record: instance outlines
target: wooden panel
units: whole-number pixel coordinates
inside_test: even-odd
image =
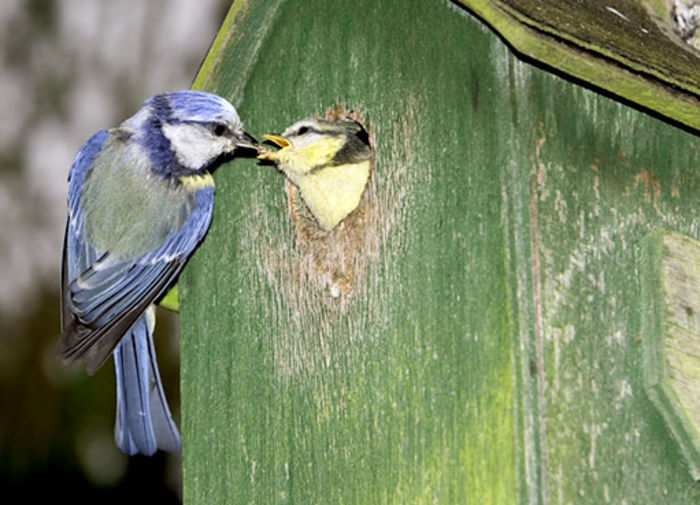
[[[649,234],[643,241],[641,270],[642,288],[642,321],[645,383],[649,397],[660,412],[686,460],[691,473],[696,480],[700,480],[700,387],[700,337],[698,319],[700,308],[700,243],[680,234],[663,230],[658,230]]]
[[[341,105],[362,115],[374,140],[376,158],[372,185],[373,217],[352,294],[336,299],[316,283],[290,225],[283,175],[249,160],[238,160],[218,170],[216,211],[211,233],[187,269],[181,284],[184,496],[190,503],[461,503],[686,503],[698,493],[660,417],[644,394],[641,370],[639,281],[636,275],[635,246],[648,229],[662,225],[696,236],[698,147],[693,136],[517,60],[499,38],[459,7],[441,2],[287,0],[236,3],[195,84],[232,98],[252,134],[281,130],[293,121]]]

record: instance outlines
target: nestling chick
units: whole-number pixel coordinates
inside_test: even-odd
[[[64,240],[62,274],[62,332],[59,343],[59,354],[67,361],[83,360],[89,373],[94,373],[113,352],[115,363],[117,395],[116,444],[127,454],[152,454],[158,449],[177,451],[180,447],[180,436],[171,416],[162,388],[153,345],[154,313],[153,305],[174,282],[195,249],[207,232],[211,221],[214,197],[214,181],[209,172],[239,148],[256,149],[256,141],[246,133],[234,107],[222,97],[205,92],[185,90],[155,96],[146,101],[143,108],[116,128],[98,131],[80,149],[69,172],[68,217]]]
[[[367,131],[356,121],[348,120],[326,121],[328,120],[306,119],[294,123],[281,134],[265,134],[264,137],[282,148],[278,151],[261,154],[257,158],[274,162],[299,189],[303,200],[323,230],[330,231],[351,212],[358,206],[370,173],[370,145]]]

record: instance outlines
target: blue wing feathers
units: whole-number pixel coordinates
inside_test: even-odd
[[[82,228],[82,222],[80,210],[80,191],[87,173],[93,162],[95,157],[99,152],[109,136],[108,130],[100,130],[93,135],[82,147],[75,158],[69,172],[68,202],[69,210],[69,218],[71,222],[78,220],[73,225],[75,232]]]
[[[179,450],[180,438],[169,411],[158,373],[152,339],[152,328],[144,311],[172,285],[188,259],[208,230],[213,207],[213,188],[202,188],[183,200],[183,206],[177,211],[186,217],[179,229],[168,234],[159,246],[141,255],[130,258],[118,257],[107,251],[98,251],[84,233],[84,214],[81,205],[81,190],[96,157],[112,132],[100,131],[91,137],[80,150],[71,168],[68,195],[69,215],[64,242],[62,277],[63,291],[63,330],[59,344],[59,353],[67,360],[83,359],[89,373],[95,372],[113,351],[117,378],[117,419],[115,437],[120,448],[128,454],[142,453],[151,454],[158,449]]]
[[[76,312],[82,322],[90,326],[100,327],[109,324],[109,321],[117,319],[120,315],[127,312],[130,308],[138,305],[147,295],[151,291],[159,287],[174,274],[171,269],[172,264],[161,264],[158,269],[134,268],[127,274],[127,278],[133,281],[125,287],[114,284],[108,287],[104,296],[95,304],[88,298],[84,308],[80,304],[76,304]]]
[[[195,195],[195,204],[189,217],[177,233],[171,234],[159,248],[131,261],[115,261],[107,252],[76,278],[69,274],[69,278],[73,279],[66,288],[67,303],[74,317],[73,322],[84,327],[97,329],[132,313],[133,309],[147,301],[146,306],[154,301],[175,279],[184,264],[206,232],[210,223],[213,198],[213,191],[208,188]],[[90,346],[92,339],[84,332],[74,332],[78,339],[69,337],[70,327],[63,340],[60,351],[65,358],[79,358]],[[80,236],[69,229],[69,257],[71,257],[71,239],[79,251],[85,249]],[[95,368],[109,355],[110,347],[99,357],[100,363],[92,364],[91,368]],[[89,247],[85,257],[95,256]],[[114,346],[121,335],[116,335],[113,342]]]
[[[106,319],[115,318],[142,300],[145,293],[151,291],[155,285],[163,289],[172,278],[171,266],[175,262],[183,263],[190,255],[206,232],[210,222],[211,206],[201,209],[196,204],[190,216],[178,233],[168,238],[160,248],[132,262],[114,261],[107,253],[70,284],[69,291],[74,313],[83,324],[100,326],[106,324]],[[154,293],[155,298],[160,293]]]
[[[139,283],[127,288],[140,290],[129,298],[135,304],[119,303],[122,299],[110,299],[107,306],[96,308],[100,311],[90,315],[90,324],[84,324],[75,314],[70,326],[64,330],[59,350],[65,359],[76,359],[81,358],[85,362],[88,373],[94,373],[101,365],[127,330],[131,327],[143,312],[170,284],[177,276],[184,263],[174,262],[166,265],[158,279],[152,284],[146,285]],[[128,290],[127,295],[133,293]]]

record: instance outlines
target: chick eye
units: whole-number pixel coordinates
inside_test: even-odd
[[[302,126],[298,131],[298,135],[302,135],[307,133],[309,130],[309,128],[305,126]]]
[[[215,124],[212,129],[213,134],[217,136],[223,136],[225,133],[227,129],[225,125],[221,124]]]

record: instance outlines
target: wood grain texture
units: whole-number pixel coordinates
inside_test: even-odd
[[[375,143],[375,166],[370,186],[376,207],[362,262],[364,271],[339,301],[311,280],[312,270],[292,228],[282,174],[248,160],[237,160],[216,172],[217,196],[212,230],[181,280],[183,468],[185,503],[509,504],[694,503],[700,496],[665,425],[645,395],[640,360],[640,298],[634,247],[650,229],[663,226],[697,237],[698,145],[691,135],[517,60],[499,38],[459,6],[438,1],[262,1],[242,3],[197,82],[233,100],[252,134],[280,131],[295,120],[319,114],[339,103],[361,114]]]
[[[582,1],[570,0],[457,0],[491,25],[518,51],[544,65],[695,129],[700,129],[700,87],[700,53],[689,46],[675,34],[670,25],[670,6],[663,0],[619,0],[612,2],[601,0]]]
[[[642,243],[641,266],[642,292],[642,323],[644,354],[644,371],[647,393],[661,414],[684,456],[691,474],[695,480],[700,480],[700,382],[700,338],[698,316],[700,309],[700,242],[677,233],[664,230],[656,230],[648,235]]]

